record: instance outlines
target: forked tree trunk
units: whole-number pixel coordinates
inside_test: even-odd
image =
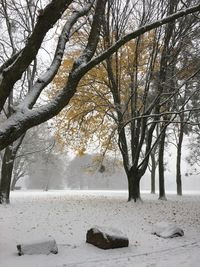
[[[23,175],[17,176],[13,175],[13,178],[11,183],[10,190],[13,191],[15,190],[15,187],[17,182],[22,176]],[[13,165],[13,167],[14,167],[14,166]]]
[[[1,172],[0,191],[0,204],[9,204],[10,200],[9,201],[10,191],[10,186],[12,177],[12,173],[14,164],[14,159],[12,156],[12,146],[7,146],[9,147],[6,147],[3,158]]]
[[[14,191],[15,190],[15,186],[18,180],[18,179],[13,178],[10,186],[10,191]]]
[[[140,194],[140,178],[142,177],[139,177],[137,171],[130,170],[128,174],[128,201],[134,200],[135,202],[141,199]]]
[[[13,178],[10,186],[10,191],[14,191],[16,183],[17,183],[17,180]]]
[[[159,150],[159,199],[164,200],[166,200],[165,189],[164,172],[164,153],[165,137],[165,130],[164,130],[160,137]]]

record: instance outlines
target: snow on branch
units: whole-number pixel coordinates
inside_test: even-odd
[[[67,83],[64,87],[62,91],[49,103],[43,106],[36,108],[33,110],[27,109],[18,111],[14,114],[6,121],[2,125],[0,132],[0,150],[4,148],[22,135],[25,131],[34,126],[46,121],[51,118],[57,115],[69,102],[76,92],[77,87],[79,82],[84,75],[91,69],[102,61],[110,56],[114,53],[123,45],[129,41],[147,32],[160,26],[192,13],[200,11],[200,4],[176,13],[165,18],[142,27],[135,31],[124,36],[117,42],[107,50],[97,57],[92,59],[94,55],[98,41],[100,33],[101,17],[104,11],[105,4],[106,0],[102,1],[98,0],[95,9],[95,14],[86,47],[78,61],[74,65],[69,75]],[[49,78],[50,72],[47,76],[47,80]],[[0,89],[0,100],[2,91]],[[2,90],[2,83],[0,87]],[[59,57],[57,59],[59,62]]]
[[[103,15],[105,8],[106,0],[101,0],[103,1],[97,1],[95,9],[95,14],[94,14],[91,28],[87,44],[83,52],[79,58],[75,61],[74,68],[76,68],[80,66],[82,69],[82,65],[86,64],[92,58],[95,53],[99,38],[101,27]]]
[[[41,44],[46,34],[53,26],[56,22],[62,15],[63,13],[72,1],[73,0],[60,0],[58,1],[52,0],[45,8],[42,13],[39,17],[34,29],[30,37],[28,38],[26,46],[21,50],[15,60],[10,60],[10,64],[5,64],[6,68],[2,70],[3,77],[1,81],[0,88],[0,112],[4,105],[6,100],[10,93],[13,88],[14,84],[20,79],[23,73],[35,58],[41,46]]]
[[[128,34],[123,37],[109,48],[101,54],[93,59],[85,66],[85,70],[86,72],[110,56],[118,50],[118,49],[131,40],[135,39],[143,34],[161,26],[180,18],[190,14],[192,14],[196,12],[200,12],[200,4],[194,6],[178,12],[174,14],[170,15],[165,18],[156,21],[149,24],[145,25],[134,31]]]
[[[90,10],[92,6],[94,1],[91,1],[91,3],[89,3],[79,10],[74,11],[71,16],[67,21],[64,26],[58,40],[57,47],[55,52],[53,61],[52,61],[51,65],[44,74],[40,76],[33,86],[32,90],[29,92],[25,99],[23,103],[19,108],[23,108],[25,107],[32,108],[39,96],[42,91],[53,79],[57,73],[62,61],[65,48],[67,42],[69,41],[71,33],[72,28],[79,18],[87,14]]]

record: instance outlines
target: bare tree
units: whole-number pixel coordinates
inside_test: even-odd
[[[136,38],[144,33],[161,26],[169,22],[192,13],[198,12],[200,8],[199,4],[195,6],[185,9],[167,17],[143,26],[121,38],[118,42],[98,56],[94,56],[100,33],[101,20],[105,5],[105,1],[97,1],[94,14],[95,18],[92,23],[89,37],[85,48],[79,58],[75,60],[74,64],[70,72],[66,86],[61,91],[51,102],[35,109],[32,109],[41,92],[52,80],[56,74],[60,64],[66,43],[69,39],[72,28],[80,16],[82,16],[91,9],[91,2],[86,7],[76,11],[72,15],[67,21],[60,36],[54,59],[48,71],[36,81],[32,89],[23,100],[24,103],[19,105],[12,116],[1,125],[0,140],[0,149],[2,149],[22,135],[26,130],[47,120],[55,116],[65,106],[66,106],[73,95],[76,91],[77,84],[87,71],[104,60],[130,40]],[[22,74],[36,56],[46,33],[55,23],[68,8],[73,1],[61,0],[60,2],[52,1],[44,8],[42,16],[40,15],[32,33],[28,39],[25,47],[12,57],[0,68],[1,72],[0,97],[2,110],[4,104],[12,89],[14,84],[19,80]]]
[[[1,41],[1,45],[0,50],[2,54],[0,61],[4,63],[8,60],[9,55],[12,57],[25,42],[32,31],[36,20],[36,10],[38,7],[38,1],[25,1],[23,5],[21,2],[9,1],[1,0],[0,16],[3,20],[5,25],[2,25],[2,31],[5,31],[4,37]],[[16,182],[22,174],[20,174],[15,171],[15,175],[13,177],[13,181],[11,186],[11,182],[14,166],[16,167],[15,160],[19,149],[23,141],[25,134],[25,132],[20,138],[5,148],[2,160],[1,172],[0,187],[0,203],[4,202],[9,203],[9,198],[10,188],[14,188]],[[3,110],[5,118],[9,118],[14,112],[14,107],[18,104],[19,100],[26,92],[31,90],[36,74],[37,61],[35,59],[32,64],[26,69],[22,76],[21,80],[15,86],[8,98],[8,100],[5,104]],[[22,26],[19,28],[18,26]]]
[[[23,48],[16,48],[9,58],[0,68],[0,110],[3,110],[6,103],[13,90],[14,86],[21,78],[23,74],[30,66],[35,59],[47,33],[62,16],[65,13],[69,14],[64,17],[64,26],[59,36],[57,45],[52,62],[48,69],[36,80],[32,86],[30,91],[22,98],[20,103],[16,106],[12,106],[13,112],[1,125],[0,134],[0,150],[5,148],[23,135],[28,129],[45,121],[57,115],[69,102],[75,93],[79,82],[86,73],[95,66],[116,52],[119,48],[132,39],[138,38],[143,34],[186,15],[200,11],[200,4],[178,11],[174,14],[142,26],[117,40],[114,44],[99,55],[95,56],[97,46],[101,33],[101,27],[106,4],[106,0],[89,1],[83,6],[82,1],[78,2],[71,0],[59,0],[61,1],[52,0],[44,9],[36,10],[37,15],[37,20],[32,30],[26,37],[26,43]],[[51,82],[55,76],[60,66],[67,42],[69,43],[71,37],[81,26],[80,18],[85,18],[83,17],[90,14],[86,19],[90,29],[87,41],[79,57],[75,59],[72,67],[68,74],[67,82],[57,95],[46,104],[42,104],[38,101],[41,94],[44,90]],[[151,126],[149,133],[149,139],[154,129]]]

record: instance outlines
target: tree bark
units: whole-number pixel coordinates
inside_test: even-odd
[[[10,202],[9,195],[10,197],[10,187],[12,175],[12,172],[14,164],[14,159],[12,156],[12,146],[8,146],[5,150],[2,163],[1,175],[0,188],[0,204],[9,204]]]
[[[17,153],[24,138],[25,134],[23,134],[18,140],[11,145],[6,147],[3,157],[1,171],[0,190],[0,204],[4,204],[2,203],[9,204],[10,202],[10,193],[12,176],[14,165],[15,160]]]
[[[16,183],[17,183],[18,179],[17,179],[13,177],[10,187],[10,191],[14,191]]]
[[[178,142],[177,147],[177,154],[176,171],[176,177],[177,191],[177,195],[182,195],[182,187],[181,170],[181,161],[182,147],[183,137],[184,131],[183,133],[184,127],[182,122],[180,125],[180,130]]]
[[[152,152],[151,155],[151,161],[152,165],[151,170],[151,194],[155,194],[155,184],[156,168],[156,163],[155,156]]]
[[[159,166],[158,164],[159,168],[159,199],[164,200],[166,200],[165,189],[164,172],[164,150],[165,140],[165,136],[166,128],[162,133],[160,137],[159,150]]]
[[[140,192],[140,178],[142,177],[139,177],[137,170],[133,170],[131,169],[128,174],[128,201],[134,200],[134,202],[136,202],[141,199]]]
[[[24,176],[22,175],[18,175],[14,174],[11,176],[13,176],[10,188],[10,191],[14,191],[15,189],[16,184],[18,180],[22,177]],[[15,166],[12,167],[15,168]]]

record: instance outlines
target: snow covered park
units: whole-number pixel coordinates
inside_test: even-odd
[[[64,191],[52,191],[46,192],[40,191],[20,191],[11,193],[11,205],[0,205],[0,266],[5,267],[48,267],[81,266],[88,267],[92,266],[96,267],[101,266],[140,266],[176,266],[195,267],[199,266],[200,258],[200,195],[186,195],[179,197],[172,195],[168,195],[168,201],[158,201],[158,195],[142,194],[143,202],[127,202],[127,191]],[[90,244],[86,243],[86,234],[87,230],[96,225],[106,227],[113,227],[118,229],[124,233],[129,239],[129,246],[125,248],[105,250],[100,249]],[[18,256],[16,246],[20,243],[49,238],[50,237],[55,238],[58,248],[58,254],[40,255],[26,255]],[[184,236],[172,238],[162,238],[152,234],[152,230],[156,223],[161,221],[172,222],[176,224],[184,230]]]
[[[200,267],[200,76],[200,0],[137,1],[103,0],[0,0],[0,267],[154,267]]]

